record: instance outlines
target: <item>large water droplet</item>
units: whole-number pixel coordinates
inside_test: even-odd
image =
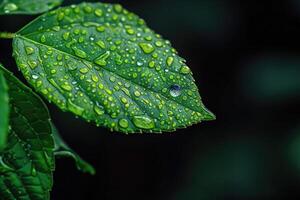
[[[190,68],[187,66],[182,66],[180,70],[180,73],[185,74],[189,74],[190,72]]]
[[[128,128],[129,124],[127,120],[125,119],[120,119],[119,122],[120,127],[124,128]]]
[[[166,61],[168,66],[170,67],[173,63],[174,59],[173,57],[168,57]]]
[[[152,53],[155,49],[151,44],[147,43],[140,43],[139,45],[143,51],[143,52],[148,54]]]
[[[177,97],[181,95],[181,87],[180,86],[175,84],[176,85],[172,85],[170,88],[170,95],[174,97]]]
[[[30,55],[34,53],[34,49],[31,47],[25,47],[25,52],[26,50],[27,55]]]
[[[134,116],[133,118],[133,122],[136,127],[143,129],[151,129],[155,127],[154,121],[148,117],[144,116]]]
[[[79,49],[74,47],[73,50],[76,56],[80,57],[81,58],[86,58],[87,56],[87,54],[83,51]]]
[[[101,66],[106,66],[107,65],[107,61],[106,61],[110,55],[110,51],[106,51],[105,53],[101,55],[93,61],[95,62],[95,63]]]

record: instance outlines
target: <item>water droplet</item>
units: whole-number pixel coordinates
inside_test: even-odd
[[[41,42],[44,43],[46,42],[46,36],[44,35],[42,35],[40,39]]]
[[[62,21],[64,18],[65,14],[62,12],[60,12],[57,16],[57,20],[60,21]]]
[[[173,57],[168,57],[166,61],[168,66],[170,67],[173,63],[174,59]]]
[[[190,68],[187,66],[182,66],[180,70],[180,73],[185,74],[189,74],[190,72]]]
[[[129,29],[126,29],[126,32],[130,35],[131,35],[135,34],[135,30],[131,28],[127,28]]]
[[[141,94],[139,91],[135,91],[134,94],[134,95],[138,97],[142,95]]]
[[[107,61],[106,61],[110,55],[110,51],[106,51],[105,53],[101,55],[93,61],[95,62],[95,63],[101,66],[106,66],[107,65]]]
[[[75,55],[81,58],[86,58],[87,56],[87,54],[83,51],[75,47],[73,47],[73,52],[74,50]]]
[[[125,119],[120,119],[118,123],[119,123],[120,127],[124,128],[128,128],[129,124],[127,120]]]
[[[31,69],[35,69],[38,65],[38,63],[36,61],[30,60],[29,59],[28,63]]]
[[[105,41],[100,40],[96,42],[97,45],[103,49],[107,48],[106,47],[105,43],[103,42]]]
[[[95,29],[100,32],[104,32],[105,30],[105,26],[99,26]]]
[[[98,82],[99,80],[99,79],[97,75],[92,75],[92,79],[94,82]]]
[[[83,112],[84,112],[84,108],[81,107],[73,103],[72,100],[68,99],[68,103],[67,106],[68,104],[68,109],[72,112],[77,115],[82,116]]]
[[[34,49],[31,47],[26,47],[25,50],[28,56],[29,55],[30,55],[34,53]]]
[[[154,61],[150,61],[149,63],[149,67],[152,68],[155,66],[155,62]]]
[[[164,44],[160,41],[156,41],[155,44],[157,47],[162,47],[163,45]]]
[[[9,13],[13,11],[15,11],[19,8],[18,7],[16,4],[12,3],[7,3],[4,7],[4,11],[5,13]]]
[[[36,80],[37,78],[38,80],[39,76],[34,74],[33,73],[32,78]]]
[[[99,17],[101,17],[103,15],[103,11],[100,9],[96,9],[95,11],[95,15]]]
[[[143,62],[139,61],[137,61],[137,66],[142,66],[143,64]]]
[[[116,4],[115,6],[114,4],[114,10],[119,13],[122,12],[122,8],[123,9],[121,5],[120,4]]]
[[[181,87],[180,86],[175,84],[176,85],[172,85],[170,88],[170,95],[173,97],[177,97],[181,95]]]
[[[79,71],[84,74],[88,73],[89,71],[89,69],[85,67],[83,69],[82,67]]]
[[[148,117],[146,116],[134,116],[133,118],[133,122],[136,127],[143,129],[151,129],[155,127],[154,121]]]
[[[96,113],[96,114],[100,116],[104,114],[104,110],[98,106],[94,106],[94,110]]]
[[[68,84],[70,83],[66,82],[60,86],[62,87],[61,88],[65,90],[66,91],[72,91],[72,86]]]
[[[154,48],[151,44],[147,43],[140,43],[139,45],[143,51],[144,53],[148,54],[152,53],[155,49]]]
[[[65,32],[63,35],[63,39],[66,40],[68,40],[70,35],[70,32]]]

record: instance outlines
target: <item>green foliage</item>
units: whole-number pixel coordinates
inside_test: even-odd
[[[177,128],[182,128],[204,120],[211,120],[215,118],[203,105],[190,70],[186,65],[184,60],[178,56],[176,50],[171,47],[170,43],[148,28],[143,20],[118,5],[98,3],[91,4],[83,3],[79,5],[61,8],[43,15],[32,22],[17,33],[13,41],[14,54],[17,64],[25,77],[32,86],[47,99],[55,104],[64,111],[69,111],[89,121],[94,121],[97,125],[107,127],[113,130],[127,133],[173,131]]]
[[[5,149],[0,154],[0,199],[11,200],[19,199],[42,200],[49,199],[49,192],[52,186],[52,172],[54,169],[54,155],[53,151],[54,147],[54,141],[51,134],[50,118],[47,109],[41,99],[36,95],[27,87],[18,80],[9,72],[1,67],[9,87],[9,99],[11,111],[10,114],[10,129],[8,135],[8,140]]]
[[[8,94],[8,90],[6,82],[4,77],[1,71],[0,72],[0,151],[3,149],[6,143],[7,137],[8,125],[9,111]]]
[[[45,12],[61,4],[63,0],[0,0],[0,15],[11,14],[36,14]]]
[[[83,3],[78,5],[62,8],[46,13],[35,20],[16,33],[0,32],[0,38],[13,38],[13,54],[19,68],[29,83],[48,100],[64,111],[68,111],[87,120],[115,131],[127,133],[173,131],[206,120],[212,120],[216,117],[204,107],[190,69],[169,42],[148,28],[144,21],[134,14],[117,5],[98,3]],[[70,157],[74,159],[78,169],[91,174],[95,174],[95,169],[71,149],[63,140],[50,120],[48,109],[39,96],[21,82],[11,73],[0,65],[0,200],[49,200],[53,181],[52,174],[55,168],[55,157]],[[61,4],[62,0],[0,0],[0,15],[7,14],[32,14],[41,13]]]
[[[85,161],[75,152],[65,143],[59,134],[59,133],[54,125],[52,123],[52,131],[55,141],[55,150],[54,148],[55,157],[68,157],[73,158],[77,166],[78,170],[80,170],[86,173],[93,175],[96,173],[95,169],[90,164]]]

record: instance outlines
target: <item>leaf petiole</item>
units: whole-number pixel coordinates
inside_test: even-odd
[[[5,32],[0,32],[0,38],[5,39],[10,39],[14,38],[16,34],[15,33]]]

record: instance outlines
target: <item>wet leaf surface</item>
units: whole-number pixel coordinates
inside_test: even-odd
[[[93,121],[100,126],[104,126],[112,130],[128,133],[141,132],[152,132],[173,131],[179,128],[183,128],[202,121],[214,119],[214,115],[206,109],[202,103],[198,90],[189,67],[185,64],[185,60],[178,56],[176,51],[169,42],[148,28],[144,21],[132,13],[124,9],[119,5],[97,3],[91,4],[84,3],[58,9],[41,16],[18,32],[13,42],[14,56],[19,67],[25,77],[32,86],[47,99],[55,104],[64,111],[69,111],[89,121]]]
[[[17,14],[37,14],[45,12],[52,9],[57,6],[61,4],[63,0],[0,0],[0,15]]]

